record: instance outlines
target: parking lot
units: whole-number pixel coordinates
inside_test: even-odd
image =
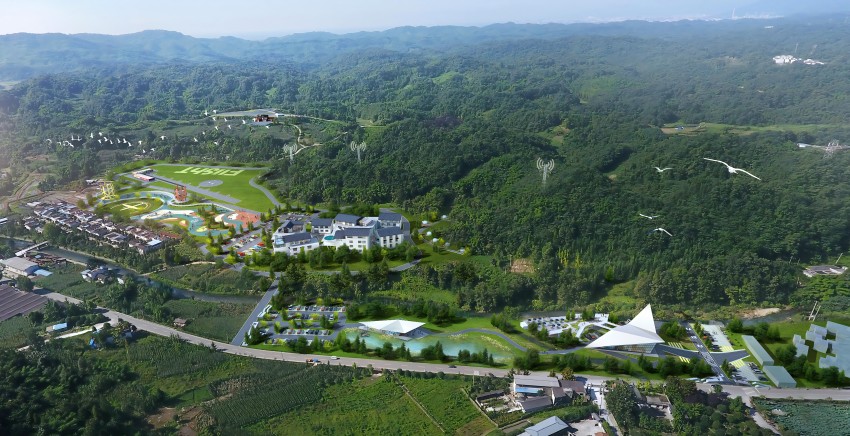
[[[735,350],[734,348],[720,327],[716,325],[702,324],[703,331],[711,337],[711,350],[714,351],[726,352]]]
[[[314,305],[310,306],[292,305],[287,308],[286,313],[279,313],[268,307],[261,313],[256,323],[261,332],[270,335],[266,343],[275,343],[281,341],[289,341],[296,340],[300,337],[304,337],[310,342],[316,337],[324,341],[334,340],[339,332],[346,326],[345,306],[324,306]],[[325,317],[333,324],[333,328],[328,329],[321,326],[321,316]]]

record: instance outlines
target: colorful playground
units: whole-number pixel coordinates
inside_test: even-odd
[[[193,236],[216,236],[229,233],[231,227],[241,231],[258,222],[260,217],[254,213],[236,210],[215,203],[202,203],[188,204],[178,201],[174,194],[167,192],[150,190],[124,194],[113,200],[101,200],[100,204],[104,205],[110,213],[121,213],[129,215],[130,219],[142,221],[151,220],[170,225],[174,225],[187,229]]]

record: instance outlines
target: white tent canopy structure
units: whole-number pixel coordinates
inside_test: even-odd
[[[648,345],[665,342],[656,332],[654,318],[651,309],[651,305],[647,305],[641,312],[625,325],[616,327],[587,345],[587,348],[622,347]]]
[[[425,323],[402,320],[383,320],[379,321],[372,321],[362,322],[363,325],[370,329],[383,332],[394,335],[405,335],[417,329],[425,324]]]

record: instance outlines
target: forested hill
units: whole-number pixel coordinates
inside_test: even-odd
[[[320,32],[297,34],[258,41],[251,41],[233,37],[197,38],[170,31],[155,30],[123,35],[73,34],[18,34],[0,35],[0,82],[21,80],[47,73],[78,71],[93,68],[125,68],[170,63],[191,64],[221,62],[284,60],[312,66],[319,66],[342,55],[372,49],[387,50],[402,53],[445,52],[482,43],[526,39],[551,39],[582,35],[649,37],[672,39],[697,39],[723,37],[730,31],[761,28],[767,25],[775,25],[777,34],[782,34],[784,29],[793,29],[802,25],[812,25],[810,17],[791,17],[766,20],[741,20],[721,22],[687,21],[660,23],[633,21],[602,24],[546,24],[540,25],[507,23],[478,27],[445,26],[437,27],[401,27],[379,32],[360,32],[340,35]],[[805,48],[819,42],[828,51],[830,39],[824,37],[811,41],[794,39],[783,42],[775,48],[789,50],[798,42]],[[817,22],[830,21],[843,22],[843,16],[817,17]],[[745,38],[735,43],[747,43]]]
[[[822,145],[834,138],[850,142],[850,40],[844,38],[846,25],[831,18],[769,28],[746,21],[707,23],[660,23],[642,36],[571,36],[547,40],[496,41],[439,52],[355,51],[311,68],[287,62],[153,66],[115,74],[109,69],[36,77],[0,94],[0,124],[8,134],[0,137],[0,165],[27,169],[26,156],[54,153],[53,168],[42,186],[52,188],[107,171],[103,156],[130,157],[125,151],[89,140],[75,149],[52,147],[43,138],[107,130],[138,135],[168,134],[171,139],[158,143],[153,158],[274,162],[269,184],[285,197],[309,203],[394,202],[415,213],[434,211],[451,217],[441,234],[450,242],[502,259],[515,256],[531,257],[537,265],[532,294],[519,292],[516,283],[466,283],[462,299],[472,310],[493,310],[506,304],[548,307],[584,304],[614,283],[635,279],[635,293],[647,301],[671,304],[784,303],[793,300],[800,268],[795,262],[823,262],[850,247],[850,152],[838,152],[827,160],[820,150],[797,148],[796,141]],[[206,109],[232,110],[263,106],[334,120],[304,127],[323,145],[303,150],[291,163],[281,150],[284,140],[270,136],[265,129],[242,135],[221,134],[197,143],[191,137],[211,128],[197,117]],[[815,57],[826,65],[775,65],[772,56],[793,51],[795,40],[809,47],[819,43]],[[544,187],[536,163],[538,157],[556,163]],[[692,28],[682,38],[670,38],[669,28],[711,27],[702,39]],[[729,174],[723,165],[702,158],[718,159],[756,174],[761,181],[742,174]],[[351,138],[368,144],[361,164],[347,146]],[[650,230],[664,227],[673,237]],[[660,216],[651,222],[638,213]],[[659,174],[653,166],[673,168]]]

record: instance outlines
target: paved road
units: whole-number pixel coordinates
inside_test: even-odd
[[[276,279],[270,286],[264,295],[257,304],[255,308],[245,322],[239,331],[231,342],[231,345],[241,346],[244,340],[245,334],[250,330],[251,326],[258,318],[263,309],[268,305],[273,296],[277,291],[279,281]]]
[[[264,194],[276,207],[282,205],[270,191],[266,188],[256,182],[256,177],[249,180],[249,185],[253,187],[264,193]]]
[[[685,328],[690,338],[696,347],[699,354],[711,367],[713,371],[721,381],[721,383],[735,383],[733,380],[729,379],[715,359],[713,355],[709,352],[702,340],[693,329],[687,321],[682,321],[680,324]]]
[[[225,353],[263,359],[299,362],[315,358],[321,362],[347,366],[356,365],[360,367],[371,366],[376,369],[405,370],[420,372],[439,372],[469,375],[482,375],[490,373],[498,377],[506,377],[509,369],[462,366],[450,369],[448,364],[439,364],[415,362],[376,360],[374,359],[344,357],[331,361],[328,356],[320,355],[289,353],[241,347],[192,335],[179,330],[108,309],[103,314],[114,323],[120,318],[133,324],[139,329],[161,336],[176,336],[190,343],[206,346],[214,345]],[[762,390],[750,387],[723,385],[723,390],[733,396],[742,398],[747,404],[751,404],[750,398],[760,396],[780,399],[785,398],[815,400],[831,399],[850,402],[850,389],[772,389]],[[580,375],[577,377],[584,380],[588,383],[596,385],[618,378],[589,375]],[[48,291],[45,296],[53,300],[80,303],[77,299]],[[700,389],[710,391],[711,384],[697,384]],[[548,372],[533,372],[534,375],[547,376]]]

